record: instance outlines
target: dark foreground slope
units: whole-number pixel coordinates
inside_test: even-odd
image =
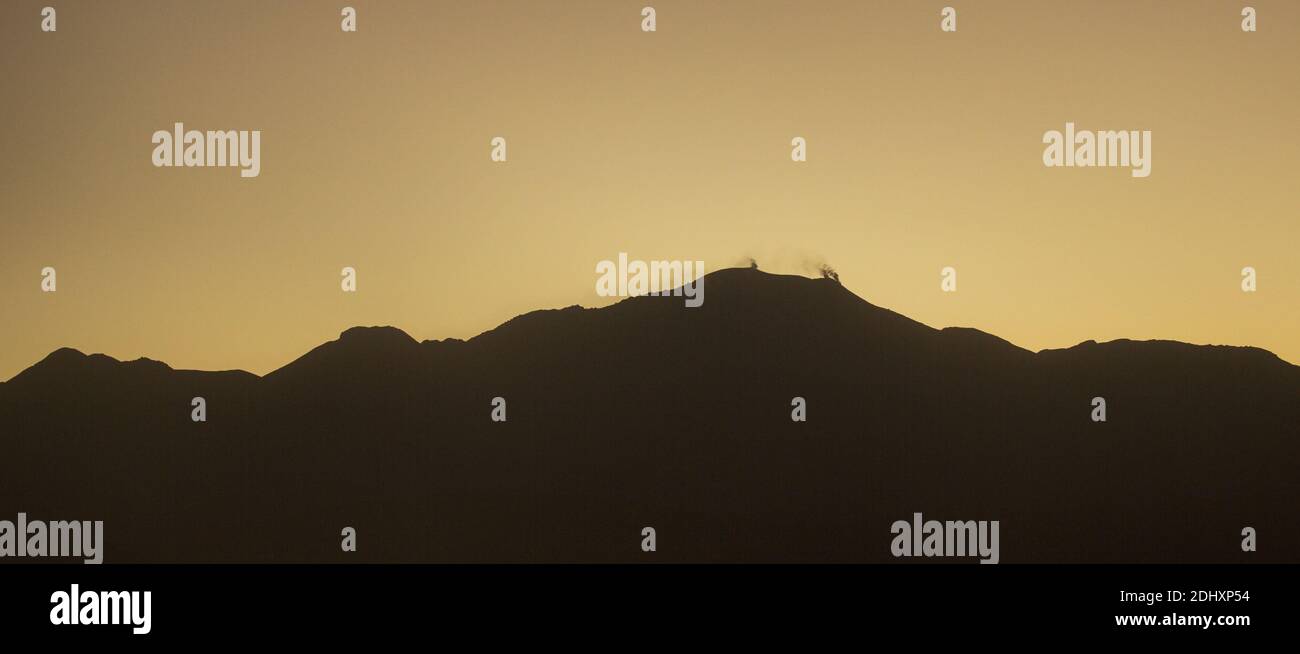
[[[919,512],[933,519],[1000,520],[1002,561],[1300,561],[1297,466],[1300,462],[1300,370],[1259,349],[1122,341],[1033,354],[975,329],[935,330],[865,302],[834,282],[735,269],[708,275],[704,306],[686,309],[680,297],[638,297],[604,308],[530,312],[469,341],[417,341],[393,328],[354,328],[262,379],[246,373],[177,371],[151,360],[124,362],[62,349],[0,387],[0,519],[105,519],[107,561],[890,561],[891,522]],[[339,533],[345,525],[358,529],[358,552],[342,554]],[[208,422],[190,422],[190,399],[207,398]],[[1259,552],[1240,552],[1241,529],[1258,530]],[[791,398],[807,398],[808,422],[791,422]],[[1108,422],[1091,422],[1092,397],[1107,398]],[[658,552],[642,553],[640,531],[657,528]],[[508,422],[490,421],[491,399],[507,400]]]

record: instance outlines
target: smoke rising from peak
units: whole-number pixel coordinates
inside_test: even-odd
[[[838,272],[823,258],[819,257],[812,257],[804,259],[803,268],[806,273],[814,273],[825,279],[829,279],[838,283],[840,280]]]
[[[811,277],[819,277],[832,280],[838,283],[840,279],[838,271],[825,260],[822,256],[789,252],[783,253],[779,252],[775,254],[762,253],[764,261],[767,266],[764,270],[780,273],[796,273]],[[732,266],[756,270],[760,269],[756,256],[746,254],[738,259]]]

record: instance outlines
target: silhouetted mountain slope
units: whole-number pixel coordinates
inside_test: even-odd
[[[1300,528],[1296,523],[1300,369],[1263,350],[1156,341],[1093,343],[1035,354],[974,329],[934,329],[863,301],[833,281],[730,268],[706,276],[704,305],[686,309],[681,297],[635,297],[601,309],[570,308],[530,312],[469,340],[418,341],[392,327],[354,328],[262,378],[247,373],[179,371],[146,359],[128,362],[61,349],[0,387],[1,515],[25,511],[36,519],[105,519],[108,561],[890,561],[891,523],[919,511],[937,520],[1001,520],[1002,561],[1300,561]],[[345,525],[358,528],[359,552],[342,554],[338,534]],[[1259,531],[1260,551],[1240,552],[1240,531],[1248,525]],[[640,552],[640,529],[658,529],[658,552]],[[808,422],[791,422],[791,398],[807,398]],[[207,399],[207,423],[190,421],[192,396]],[[491,399],[506,398],[508,422],[490,421]],[[1095,395],[1107,399],[1107,422],[1090,420]]]

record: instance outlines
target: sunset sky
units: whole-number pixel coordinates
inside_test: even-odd
[[[1300,1],[1258,0],[1259,32],[1241,32],[1241,2],[734,1],[157,2],[21,0],[0,5],[3,155],[0,159],[0,381],[62,346],[129,359],[145,356],[182,368],[270,371],[353,325],[392,324],[421,339],[473,336],[530,309],[611,304],[595,292],[597,261],[617,258],[702,260],[710,271],[755,259],[767,271],[811,274],[827,261],[856,295],[933,326],[973,326],[1034,350],[1122,338],[1259,346],[1300,362]],[[177,122],[196,130],[262,130],[261,175],[244,180],[234,168],[154,168],[150,135]],[[1125,168],[1044,168],[1042,135],[1069,122],[1085,130],[1152,130],[1152,175],[1135,180]],[[489,161],[492,137],[508,139],[508,163]],[[340,32],[342,6],[358,9],[358,32]],[[358,270],[358,293],[341,293],[339,270]],[[958,32],[940,32],[940,9],[957,8]],[[940,292],[940,269],[957,268],[958,292]],[[1242,267],[1258,269],[1258,293],[1241,292]],[[40,10],[57,8],[57,33],[40,32]],[[639,30],[645,4],[658,9],[657,32]],[[808,162],[791,162],[790,140],[807,138]],[[44,266],[57,268],[58,292],[40,292]]]

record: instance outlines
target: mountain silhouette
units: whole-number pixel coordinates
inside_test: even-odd
[[[1300,369],[1261,349],[1123,340],[1034,353],[972,328],[935,329],[864,301],[834,281],[736,268],[707,274],[704,305],[687,309],[681,297],[645,295],[595,309],[576,307],[529,312],[469,340],[418,341],[392,327],[355,327],[267,375],[179,370],[146,358],[128,362],[62,348],[0,386],[1,516],[25,512],[34,520],[104,520],[106,561],[665,562],[938,562],[946,559],[896,559],[890,554],[891,524],[920,512],[929,520],[999,520],[1002,562],[1295,562],[1300,529],[1295,519],[1300,461]],[[1259,552],[1240,551],[1244,527],[1258,531]],[[357,552],[340,551],[340,530],[357,529]],[[191,398],[206,399],[207,422],[191,422]],[[791,421],[793,397],[806,398],[807,422]],[[641,551],[642,527],[656,529],[657,551]],[[1107,421],[1092,421],[1093,397],[1106,398]],[[507,421],[490,420],[494,397],[506,399]]]

